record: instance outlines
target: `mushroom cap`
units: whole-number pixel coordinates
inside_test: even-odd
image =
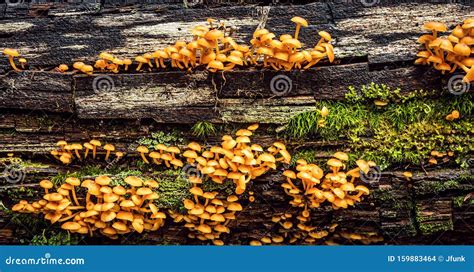
[[[255,30],[255,32],[253,34],[253,38],[258,38],[263,35],[267,34],[270,32],[266,29],[263,28]]]
[[[166,151],[172,153],[180,154],[178,153],[180,153],[180,149],[178,147],[174,146],[169,146],[171,147],[168,147]]]
[[[122,186],[119,185],[115,186],[113,188],[113,193],[120,196],[123,195],[127,194],[126,193],[126,189]]]
[[[279,59],[277,60],[288,61],[289,57],[289,54],[286,52],[278,52],[274,54],[274,58]]]
[[[334,167],[342,167],[343,165],[343,164],[340,160],[332,158],[328,160],[327,163],[329,166]]]
[[[141,187],[143,185],[143,181],[139,177],[133,176],[129,176],[125,178],[124,181],[125,182],[130,185],[134,187]]]
[[[457,55],[464,56],[468,57],[471,53],[471,50],[469,46],[463,43],[459,43],[455,45],[453,49],[453,52],[457,54]]]
[[[286,39],[282,41],[284,45],[288,46],[292,48],[301,48],[302,46],[301,42],[299,40],[292,38],[288,38],[290,39]]]
[[[447,31],[447,27],[444,23],[436,22],[426,22],[423,26],[424,29],[427,30],[432,31],[443,32]]]
[[[227,61],[234,64],[239,65],[241,65],[242,67],[243,63],[242,58],[234,55],[231,55],[227,57]]]
[[[19,52],[15,49],[10,48],[6,48],[3,50],[3,54],[6,55],[13,57],[17,57],[20,56]]]
[[[333,158],[334,157],[342,161],[348,161],[349,158],[347,154],[343,152],[337,152],[333,154]]]
[[[51,181],[47,180],[43,180],[39,182],[40,187],[41,187],[45,189],[51,189],[53,187],[53,183]]]
[[[274,52],[273,54],[273,49],[272,49],[268,47],[259,47],[257,50],[257,54],[271,56],[273,56]]]
[[[368,188],[362,185],[357,185],[355,188],[355,190],[360,192],[366,195],[368,195],[370,193]]]
[[[89,143],[95,146],[99,146],[100,147],[101,146],[101,142],[98,140],[93,139],[93,141],[92,139]]]
[[[80,186],[81,183],[79,179],[74,177],[69,177],[64,181],[68,184],[75,186]]]
[[[453,52],[453,47],[451,41],[450,41],[447,39],[442,38],[440,44],[440,48],[450,52]]]
[[[103,148],[108,151],[115,151],[115,146],[111,144],[105,144]]]
[[[213,41],[215,40],[222,39],[224,36],[223,32],[219,30],[215,29],[211,29],[213,30],[208,31],[204,36],[205,39]]]
[[[81,67],[80,71],[84,73],[88,73],[93,72],[93,66],[89,65],[85,65]]]
[[[224,68],[224,66],[222,62],[221,61],[213,60],[211,61],[210,61],[207,67],[210,68],[219,70],[223,70]]]
[[[110,177],[103,175],[101,176],[99,176],[95,178],[95,182],[99,185],[104,186],[106,186],[110,184],[112,180]]]
[[[21,58],[20,57],[19,62],[25,64],[23,63],[27,63],[27,60],[25,58]]]
[[[445,63],[443,63],[439,64],[436,68],[437,70],[444,71],[449,71],[451,70],[451,66],[449,64]]]
[[[296,16],[292,18],[291,21],[304,27],[308,27],[308,23],[304,18],[297,16]]]
[[[227,207],[227,210],[232,211],[242,211],[243,208],[242,207],[239,203],[235,202],[230,203]]]
[[[332,63],[334,60],[335,56],[333,50],[333,46],[331,44],[325,43],[324,44],[324,48],[326,49],[326,53],[328,57],[328,60]]]
[[[199,225],[196,229],[200,232],[205,233],[212,233],[212,231],[211,227],[205,224],[203,224]]]
[[[147,155],[151,158],[155,159],[159,159],[161,156],[162,155],[158,152],[154,151],[151,152]]]
[[[324,31],[320,31],[319,33],[318,31],[318,35],[319,35],[324,39],[329,42],[333,39],[332,38],[330,34],[328,32]]]
[[[184,165],[182,161],[176,158],[172,160],[171,160],[170,164],[171,162],[171,164],[176,166],[179,167],[183,167],[183,165]]]
[[[197,187],[193,187],[190,189],[190,193],[194,195],[201,196],[204,194],[203,190],[201,188]]]
[[[293,171],[289,170],[286,170],[283,172],[283,176],[287,177],[291,179],[296,179],[296,175]]]
[[[138,151],[136,152],[143,153],[148,153],[149,151],[149,149],[147,147],[143,146],[138,146],[136,150]]]
[[[142,187],[138,189],[137,188],[136,194],[139,195],[143,196],[144,195],[149,195],[153,193],[153,192],[150,188]]]
[[[463,37],[460,41],[460,43],[462,43],[466,44],[470,46],[474,45],[474,37],[467,36]]]
[[[138,56],[135,58],[135,62],[136,61],[140,63],[148,63],[148,59],[147,59],[143,56]]]
[[[290,55],[289,60],[289,62],[296,63],[301,62],[303,61],[305,57],[303,53],[301,52],[297,52],[295,53]]]
[[[134,216],[132,212],[122,211],[121,211],[116,214],[116,218],[121,220],[130,221],[130,222],[134,221]]]
[[[75,222],[66,222],[61,225],[61,227],[62,229],[71,231],[75,231],[79,230],[82,226],[79,223]]]
[[[188,144],[187,147],[195,151],[199,152],[201,151],[201,147],[198,143],[194,142],[192,142]]]

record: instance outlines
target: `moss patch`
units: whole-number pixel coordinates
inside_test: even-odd
[[[195,123],[191,129],[194,135],[198,137],[205,137],[213,135],[216,133],[216,127],[212,123],[205,121],[201,121],[196,123]]]
[[[153,132],[150,136],[141,138],[137,141],[138,143],[139,144],[147,147],[154,150],[154,146],[161,143],[161,144],[170,145],[175,145],[180,144],[184,142],[184,138],[182,137],[182,133],[176,130],[174,130],[170,132],[161,131]]]
[[[72,235],[68,232],[64,231],[50,231],[46,234],[44,229],[41,235],[34,235],[30,242],[31,245],[75,245],[79,244],[80,240],[80,236],[76,235]]]
[[[421,182],[418,186],[414,187],[415,193],[419,195],[424,194],[435,194],[448,190],[453,190],[458,189],[460,188],[460,184],[457,180],[437,181],[431,181],[428,180]]]
[[[320,125],[321,116],[318,110],[304,112],[296,115],[291,118],[286,127],[286,133],[289,137],[300,138],[321,138],[325,140],[334,141],[344,139],[348,141],[348,146],[366,159],[373,160],[384,169],[393,164],[407,163],[417,165],[428,158],[431,151],[454,151],[457,157],[457,161],[460,165],[469,153],[474,151],[474,123],[471,118],[474,104],[470,94],[453,97],[442,97],[435,100],[422,91],[414,93],[406,97],[399,94],[399,90],[391,90],[385,86],[373,84],[357,93],[354,88],[348,95],[346,101],[318,101],[315,107],[320,109],[326,106],[329,110],[329,114],[326,118],[324,126]],[[459,110],[461,117],[460,121],[445,121],[445,116],[454,110]],[[388,104],[383,107],[378,107],[372,102],[377,99],[384,99]]]

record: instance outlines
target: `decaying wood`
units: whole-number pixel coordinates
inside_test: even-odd
[[[154,131],[175,128],[187,129],[198,120],[216,123],[260,123],[272,129],[286,123],[293,114],[315,109],[315,102],[320,99],[342,100],[348,87],[364,85],[370,82],[383,83],[407,93],[419,89],[443,91],[450,76],[442,76],[431,68],[412,66],[418,46],[415,39],[423,33],[421,26],[427,20],[443,21],[451,28],[465,18],[474,16],[474,10],[467,1],[456,4],[408,3],[394,5],[392,1],[383,1],[370,9],[357,3],[315,3],[300,5],[262,7],[253,5],[183,9],[179,0],[172,6],[158,0],[152,5],[141,5],[135,0],[133,5],[107,5],[99,9],[78,5],[55,4],[49,7],[25,5],[14,8],[0,5],[0,47],[16,47],[29,62],[30,70],[21,73],[11,72],[5,58],[0,59],[0,154],[14,153],[32,161],[44,163],[45,168],[28,167],[22,184],[7,184],[0,182],[0,198],[9,208],[12,203],[7,191],[24,187],[37,188],[37,180],[72,170],[59,165],[47,155],[58,139],[81,142],[95,137],[112,143],[131,154],[138,138],[147,136]],[[209,73],[200,69],[185,72],[169,69],[157,72],[82,75],[71,73],[59,74],[50,71],[61,63],[70,64],[74,61],[93,62],[103,50],[121,57],[130,57],[170,45],[179,39],[189,39],[189,29],[204,22],[210,16],[236,27],[236,40],[248,43],[256,26],[269,28],[278,35],[295,31],[289,19],[296,15],[307,18],[311,25],[301,31],[301,39],[308,48],[317,41],[317,32],[324,29],[334,36],[336,63],[322,62],[319,67],[307,71],[277,72],[259,68],[243,69],[223,73]],[[471,201],[459,203],[460,199],[474,190],[472,182],[459,177],[472,175],[471,170],[430,167],[426,172],[416,172],[410,182],[402,175],[403,169],[390,169],[382,173],[380,179],[369,184],[372,194],[362,203],[351,209],[333,211],[326,207],[314,212],[312,222],[320,227],[337,222],[342,230],[352,232],[378,232],[387,244],[473,244],[472,229],[474,222]],[[271,173],[254,182],[255,203],[245,203],[245,209],[232,224],[232,234],[224,238],[228,244],[242,244],[276,230],[271,221],[272,214],[288,211],[288,199],[280,188],[281,175]],[[188,239],[183,228],[169,221],[164,229],[146,236],[143,243],[197,243]],[[345,147],[345,140],[331,142],[312,139],[288,142],[288,147],[294,150],[302,147],[318,149],[317,156],[324,158],[333,150]],[[10,217],[0,213],[0,244],[17,243],[17,238],[27,235],[24,228],[18,228],[9,221]],[[272,93],[271,81],[286,76],[292,88],[280,94]],[[278,138],[274,135],[256,135],[253,140],[265,146]],[[221,140],[217,135],[206,139],[211,145]],[[92,238],[87,243],[113,243]],[[188,133],[185,140],[200,140]],[[72,165],[73,170],[79,169],[79,165]],[[460,179],[455,185],[451,181]]]

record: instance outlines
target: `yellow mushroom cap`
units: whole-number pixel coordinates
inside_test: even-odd
[[[253,34],[253,38],[257,38],[261,36],[269,33],[270,32],[266,29],[262,28],[261,29],[257,29]]]
[[[304,27],[308,27],[308,23],[304,18],[297,16],[296,16],[292,18],[291,21]]]
[[[91,140],[89,143],[95,146],[99,146],[100,147],[101,146],[101,142],[98,140]]]
[[[143,153],[148,153],[149,151],[149,149],[147,147],[143,146],[138,146],[136,150],[138,151],[136,152]]]
[[[79,230],[82,226],[78,223],[74,222],[66,222],[62,224],[61,227],[63,229],[71,231],[75,231]]]
[[[135,62],[136,61],[140,63],[148,63],[148,59],[147,59],[143,56],[138,56],[135,58]]]
[[[3,50],[3,54],[6,55],[13,57],[18,57],[20,55],[19,52],[15,49],[10,48],[6,48]]]
[[[220,70],[224,69],[224,66],[222,62],[221,61],[213,60],[210,63],[209,61],[208,68],[210,68]]]
[[[349,158],[347,154],[343,152],[337,152],[333,154],[334,157],[342,161],[348,161]]]
[[[125,178],[124,181],[125,182],[130,185],[134,187],[141,187],[143,185],[143,181],[139,177],[133,176],[129,176]]]
[[[302,46],[301,42],[299,40],[292,38],[288,38],[290,39],[284,39],[286,40],[282,41],[284,45],[286,45],[292,48],[301,48]]]
[[[463,43],[459,43],[455,45],[453,49],[453,52],[459,55],[468,57],[471,53],[471,50],[469,46]]]
[[[110,184],[112,180],[110,177],[106,176],[99,176],[95,178],[95,182],[100,185],[102,186],[106,186]]]
[[[319,35],[327,41],[330,42],[332,39],[331,35],[327,32],[325,31],[321,31],[317,33],[319,34]]]
[[[337,159],[332,158],[328,160],[327,164],[332,167],[342,167],[343,165],[341,161]]]
[[[47,180],[43,180],[39,182],[40,187],[41,187],[45,189],[51,189],[53,187],[53,183],[51,181]]]
[[[445,24],[438,22],[426,22],[423,26],[424,29],[427,30],[440,32],[444,32],[447,31],[447,28]]]
[[[80,186],[81,183],[79,179],[74,177],[70,177],[66,179],[65,182],[71,185],[76,186]]]

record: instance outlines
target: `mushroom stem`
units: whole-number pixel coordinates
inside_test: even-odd
[[[63,222],[75,217],[76,215],[80,213],[81,212],[77,212],[67,217],[63,218],[57,221],[59,222]]]
[[[21,72],[21,70],[17,68],[15,64],[12,56],[10,56],[8,57],[9,61],[9,62],[13,69],[18,72]]]
[[[87,147],[85,153],[84,158],[87,158],[89,150]]]
[[[73,185],[71,190],[74,201],[75,202],[77,206],[81,206],[80,205],[77,199],[75,191],[75,185],[74,187]]]
[[[456,60],[454,60],[453,63],[454,63],[460,67],[461,68],[467,73],[471,70],[468,68],[463,64]]]
[[[75,152],[76,156],[80,159],[78,160],[82,160],[82,159],[80,155],[78,150],[76,149],[75,148]]]
[[[106,153],[105,160],[107,161],[109,157],[110,153],[110,150],[107,150]]]
[[[149,164],[149,161],[146,159],[145,154],[146,153],[140,153],[141,155],[141,157],[146,164]]]
[[[301,25],[299,24],[297,24],[296,27],[295,34],[294,35],[295,39],[298,39],[298,37]]]
[[[95,160],[96,154],[96,147],[94,144],[93,149],[93,157]]]

